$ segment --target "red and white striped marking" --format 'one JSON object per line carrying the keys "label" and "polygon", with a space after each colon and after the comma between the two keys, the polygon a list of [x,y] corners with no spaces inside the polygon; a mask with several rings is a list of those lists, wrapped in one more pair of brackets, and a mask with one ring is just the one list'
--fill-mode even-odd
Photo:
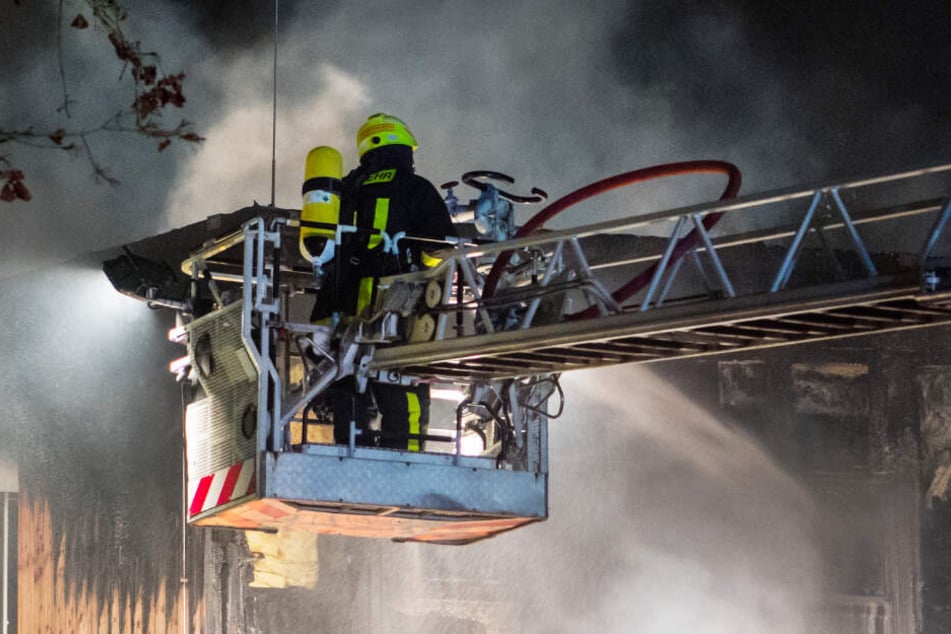
{"label": "red and white striped marking", "polygon": [[189,480],[189,516],[194,516],[232,501],[247,496],[254,492],[254,457],[196,480]]}

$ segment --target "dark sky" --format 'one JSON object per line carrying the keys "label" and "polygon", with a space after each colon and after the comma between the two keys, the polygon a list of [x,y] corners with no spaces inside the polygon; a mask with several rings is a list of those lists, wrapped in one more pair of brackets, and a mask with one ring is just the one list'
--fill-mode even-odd
{"label": "dark sky", "polygon": [[[723,0],[707,3],[656,3],[648,10],[631,9],[613,39],[615,59],[620,63],[620,78],[632,88],[665,93],[679,125],[689,128],[723,124],[710,135],[726,147],[746,129],[780,140],[792,131],[812,147],[812,156],[802,156],[803,161],[822,160],[833,175],[858,169],[886,170],[899,168],[901,164],[946,159],[950,112],[946,96],[951,80],[947,31],[951,10],[945,2],[819,2],[771,3]],[[805,164],[797,171],[807,178],[814,176],[814,169]],[[624,45],[634,42],[648,42],[646,47]]]}

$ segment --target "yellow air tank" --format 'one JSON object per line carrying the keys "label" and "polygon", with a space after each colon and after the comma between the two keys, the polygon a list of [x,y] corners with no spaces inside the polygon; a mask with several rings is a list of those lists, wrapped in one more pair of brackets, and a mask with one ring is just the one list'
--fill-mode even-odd
{"label": "yellow air tank", "polygon": [[315,227],[301,225],[299,248],[303,257],[312,263],[318,269],[333,258],[336,227],[339,220],[342,167],[342,156],[336,149],[326,146],[320,146],[313,149],[308,153],[305,164],[305,180],[302,188],[303,202],[301,217],[302,222],[320,223],[327,226]]}

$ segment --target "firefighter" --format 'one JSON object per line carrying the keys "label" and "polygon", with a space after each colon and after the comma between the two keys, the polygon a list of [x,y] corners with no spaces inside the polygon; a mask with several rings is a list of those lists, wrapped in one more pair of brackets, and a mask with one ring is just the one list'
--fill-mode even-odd
{"label": "firefighter", "polygon": [[[446,246],[414,241],[413,236],[442,240],[456,234],[450,217],[438,190],[428,181],[414,172],[415,137],[403,121],[394,116],[379,113],[370,116],[356,134],[360,165],[341,180],[339,224],[357,226],[357,233],[345,234],[327,274],[333,293],[319,295],[314,315],[315,321],[337,312],[344,315],[359,315],[373,303],[376,278],[420,269],[439,262],[426,253]],[[371,444],[367,430],[373,415],[371,393],[381,417],[379,446],[414,451],[422,450],[429,414],[429,389],[427,385],[403,386],[372,381],[365,394],[357,394],[351,377],[337,383],[330,391],[334,413],[334,438],[337,443],[348,443],[350,419],[354,420],[361,434],[357,439],[358,444]],[[407,237],[397,242],[397,253],[384,251],[385,241],[380,231],[392,237],[403,231]]]}

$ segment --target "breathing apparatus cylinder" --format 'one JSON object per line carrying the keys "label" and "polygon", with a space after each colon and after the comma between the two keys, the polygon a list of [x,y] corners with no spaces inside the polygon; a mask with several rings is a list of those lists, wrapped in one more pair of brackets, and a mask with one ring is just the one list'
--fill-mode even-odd
{"label": "breathing apparatus cylinder", "polygon": [[320,227],[301,225],[299,246],[302,256],[312,263],[317,271],[318,275],[322,274],[322,266],[333,258],[335,245],[336,227],[339,221],[342,168],[342,156],[336,149],[326,146],[319,146],[309,151],[305,163],[305,180],[302,188],[303,202],[301,217],[302,222],[321,223]]}

